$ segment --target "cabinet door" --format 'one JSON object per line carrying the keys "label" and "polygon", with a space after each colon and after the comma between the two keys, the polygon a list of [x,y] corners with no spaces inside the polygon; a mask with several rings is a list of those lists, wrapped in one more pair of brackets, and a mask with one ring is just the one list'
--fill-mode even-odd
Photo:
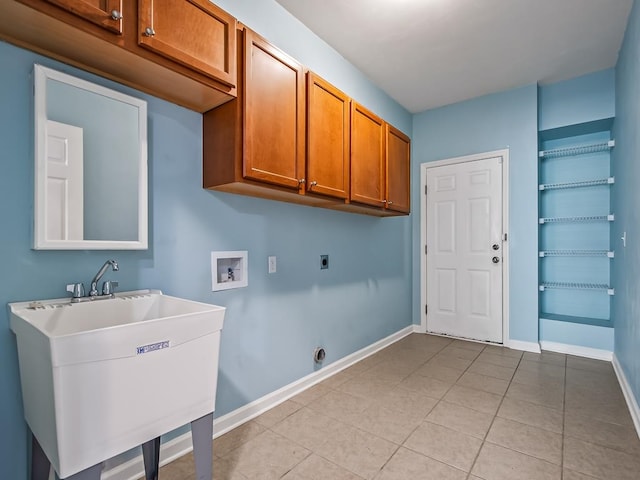
{"label": "cabinet door", "polygon": [[280,51],[256,34],[246,28],[244,40],[244,71],[243,88],[244,112],[243,177],[250,179],[270,183],[281,186],[298,189],[304,182],[305,128],[305,103],[304,74],[302,65]]}
{"label": "cabinet door", "polygon": [[108,30],[118,34],[122,34],[122,0],[47,0],[48,2],[56,5]]}
{"label": "cabinet door", "polygon": [[236,86],[236,19],[207,0],[139,0],[139,26],[138,38],[139,44],[157,53],[211,77],[223,84],[232,87]]}
{"label": "cabinet door", "polygon": [[350,99],[342,92],[310,71],[307,75],[307,171],[306,180],[307,191],[343,199],[348,197],[349,179]]}
{"label": "cabinet door", "polygon": [[387,200],[386,207],[391,210],[408,213],[410,210],[410,139],[403,133],[394,127],[387,124],[386,129],[387,168],[386,181]]}
{"label": "cabinet door", "polygon": [[351,201],[382,207],[385,202],[385,124],[383,120],[352,100],[351,117],[351,186],[350,197]]}

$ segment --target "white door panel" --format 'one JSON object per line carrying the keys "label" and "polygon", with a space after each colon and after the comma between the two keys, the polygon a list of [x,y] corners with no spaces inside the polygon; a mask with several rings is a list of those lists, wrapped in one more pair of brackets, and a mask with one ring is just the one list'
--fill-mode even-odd
{"label": "white door panel", "polygon": [[48,120],[46,124],[47,131],[46,136],[46,197],[47,203],[46,236],[47,240],[80,240],[84,239],[83,213],[83,128]]}
{"label": "white door panel", "polygon": [[[502,343],[502,201],[502,169],[500,157],[491,158],[431,168],[427,168],[427,286],[427,331]],[[494,244],[498,246],[498,250],[493,249]]]}

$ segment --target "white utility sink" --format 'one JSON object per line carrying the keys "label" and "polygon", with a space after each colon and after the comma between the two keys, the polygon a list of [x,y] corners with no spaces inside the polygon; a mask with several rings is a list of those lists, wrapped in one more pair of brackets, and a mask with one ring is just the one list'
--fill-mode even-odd
{"label": "white utility sink", "polygon": [[226,308],[163,295],[161,291],[143,290],[119,293],[112,299],[75,303],[63,299],[9,304],[11,327],[17,338],[21,382],[26,421],[60,478],[65,478],[210,413],[215,409],[220,334]]}

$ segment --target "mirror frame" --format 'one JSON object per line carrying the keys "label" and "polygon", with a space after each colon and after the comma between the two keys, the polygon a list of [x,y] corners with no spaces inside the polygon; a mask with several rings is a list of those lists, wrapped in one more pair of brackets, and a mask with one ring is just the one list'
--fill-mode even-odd
{"label": "mirror frame", "polygon": [[[35,158],[34,183],[34,250],[143,250],[148,248],[148,184],[147,161],[148,156],[147,135],[147,105],[146,101],[113,90],[43,66],[34,63],[34,154]],[[138,212],[138,239],[129,241],[105,240],[50,240],[46,238],[46,167],[47,79],[54,80],[131,105],[138,110],[139,155]]]}

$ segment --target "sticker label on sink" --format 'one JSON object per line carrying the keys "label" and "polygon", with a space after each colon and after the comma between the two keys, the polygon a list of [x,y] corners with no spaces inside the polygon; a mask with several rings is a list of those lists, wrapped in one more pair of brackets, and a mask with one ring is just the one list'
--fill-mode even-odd
{"label": "sticker label on sink", "polygon": [[136,350],[137,354],[143,354],[171,347],[170,346],[170,342],[168,340],[160,342],[143,346],[139,346]]}

